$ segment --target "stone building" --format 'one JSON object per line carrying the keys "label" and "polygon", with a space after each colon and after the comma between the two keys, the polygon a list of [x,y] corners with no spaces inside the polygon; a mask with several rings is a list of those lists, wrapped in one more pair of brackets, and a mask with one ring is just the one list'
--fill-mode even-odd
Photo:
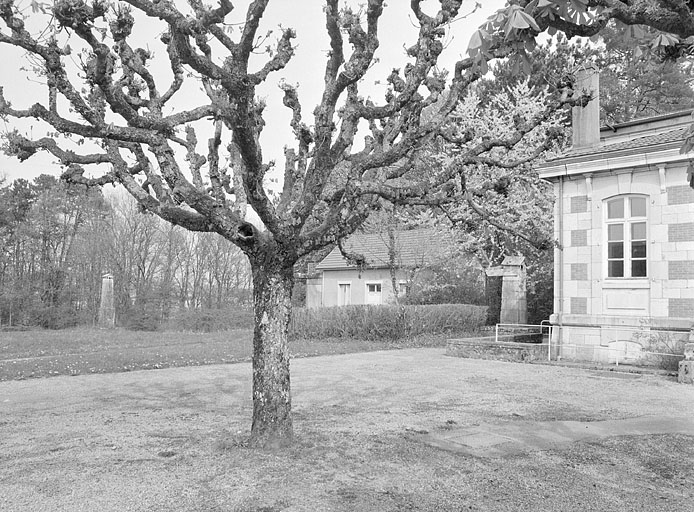
{"label": "stone building", "polygon": [[[694,191],[689,185],[692,154],[681,154],[680,149],[692,122],[691,111],[657,116],[600,128],[598,102],[596,97],[584,108],[574,109],[574,137],[572,149],[560,157],[543,164],[539,170],[540,176],[554,184],[555,197],[555,237],[560,245],[555,251],[554,312],[551,318],[560,357],[606,362],[643,360],[645,353],[664,349],[657,344],[670,343],[687,335],[694,319]],[[598,90],[598,74],[589,68],[578,79],[586,89]]]}

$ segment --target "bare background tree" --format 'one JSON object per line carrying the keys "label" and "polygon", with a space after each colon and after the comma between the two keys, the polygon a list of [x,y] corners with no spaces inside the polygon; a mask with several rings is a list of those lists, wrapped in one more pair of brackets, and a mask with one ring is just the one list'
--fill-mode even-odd
{"label": "bare background tree", "polygon": [[88,189],[83,185],[68,185],[51,176],[42,175],[31,182],[20,178],[0,187],[0,325],[15,327],[36,326],[53,329],[88,325],[97,323],[102,274],[114,274],[118,325],[128,329],[153,330],[163,328],[177,328],[195,331],[236,328],[248,326],[251,297],[250,271],[247,260],[240,250],[214,234],[190,232],[142,211],[130,196],[122,193],[103,197],[99,190]]}

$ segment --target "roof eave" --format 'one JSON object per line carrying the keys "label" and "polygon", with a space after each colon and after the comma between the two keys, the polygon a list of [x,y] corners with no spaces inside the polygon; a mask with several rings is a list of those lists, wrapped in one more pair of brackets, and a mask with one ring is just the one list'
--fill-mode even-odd
{"label": "roof eave", "polygon": [[600,132],[615,132],[621,129],[629,127],[636,126],[673,119],[691,117],[694,112],[694,109],[687,109],[683,110],[661,114],[648,117],[635,119],[611,125],[604,125],[600,127]]}
{"label": "roof eave", "polygon": [[[342,266],[338,266],[332,265],[330,266],[317,266],[316,270],[326,271],[347,270],[353,271],[354,270],[358,270],[358,266],[348,266],[346,265]],[[362,269],[365,270],[370,270],[388,268],[388,265],[368,265]]]}
{"label": "roof eave", "polygon": [[680,154],[681,141],[671,142],[636,152],[632,150],[627,150],[602,153],[598,155],[590,155],[565,158],[546,163],[538,168],[538,174],[540,178],[549,180],[563,176],[619,171],[637,167],[647,167],[651,165],[659,165],[686,161],[691,158],[691,154]]}

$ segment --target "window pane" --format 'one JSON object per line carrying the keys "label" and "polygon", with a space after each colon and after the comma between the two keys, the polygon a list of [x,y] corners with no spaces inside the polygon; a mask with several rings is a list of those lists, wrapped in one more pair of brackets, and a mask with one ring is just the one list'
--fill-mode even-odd
{"label": "window pane", "polygon": [[624,277],[624,265],[623,261],[620,260],[616,261],[608,261],[608,277]]}
{"label": "window pane", "polygon": [[624,257],[623,242],[608,242],[608,259],[620,259]]}
{"label": "window pane", "polygon": [[632,277],[646,277],[646,260],[633,260],[631,266],[632,264]]}
{"label": "window pane", "polygon": [[608,219],[624,218],[624,198],[620,198],[608,202]]}
{"label": "window pane", "polygon": [[637,242],[632,242],[631,247],[631,254],[632,258],[646,258],[647,251],[646,250],[646,241],[639,241]]}
{"label": "window pane", "polygon": [[631,215],[633,217],[646,217],[646,198],[640,197],[630,197]]}
{"label": "window pane", "polygon": [[623,234],[623,224],[609,224],[608,227],[608,240],[613,241],[620,241],[624,239]]}
{"label": "window pane", "polygon": [[640,222],[638,223],[633,223],[631,226],[631,240],[646,240],[646,222]]}

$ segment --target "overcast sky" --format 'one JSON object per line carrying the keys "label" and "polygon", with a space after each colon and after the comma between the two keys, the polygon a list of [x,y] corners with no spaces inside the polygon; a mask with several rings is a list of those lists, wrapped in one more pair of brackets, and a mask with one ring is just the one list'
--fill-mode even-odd
{"label": "overcast sky", "polygon": [[[303,106],[304,120],[308,123],[312,121],[311,113],[321,95],[326,52],[329,47],[323,11],[324,2],[317,0],[272,0],[259,30],[259,35],[274,30],[266,44],[273,44],[279,34],[278,26],[295,28],[297,35],[295,56],[284,70],[271,75],[267,83],[258,88],[258,95],[267,100],[266,123],[262,137],[265,161],[276,159],[278,175],[283,167],[283,147],[294,143],[289,125],[290,111],[282,105],[282,93],[276,85],[282,80],[299,85],[299,96]],[[377,101],[382,100],[382,88],[375,84],[379,81],[384,82],[391,69],[403,67],[407,61],[404,49],[415,41],[417,29],[409,9],[409,0],[390,0],[382,17],[379,32],[380,47],[376,54],[380,62],[370,70],[362,85],[362,95],[372,94]],[[6,45],[0,45],[0,57],[2,61],[2,73],[0,83],[5,89],[5,95],[15,108],[26,108],[36,101],[43,101],[46,97],[45,89],[33,80],[30,73],[20,70],[30,65],[25,55]],[[483,7],[470,16],[459,19],[450,28],[445,51],[440,61],[442,67],[452,67],[454,62],[464,57],[471,34],[492,13],[503,6],[505,0],[485,0]],[[36,156],[21,165],[17,160],[0,155],[0,172],[10,179],[21,177],[31,179],[42,173],[59,174],[61,168],[48,156]],[[144,40],[142,44],[154,50],[165,68],[169,65],[162,51],[157,49],[157,36],[164,29],[159,24],[136,22],[137,39]],[[45,135],[45,129],[36,122],[18,125],[10,121],[0,123],[0,129],[7,130],[16,126],[36,137]],[[232,21],[245,13],[246,1],[234,1],[235,10],[230,17]],[[463,3],[462,14],[474,10],[475,2],[469,0]],[[430,0],[425,2],[428,12],[433,12],[438,2]],[[189,97],[193,97],[196,84],[191,84],[191,93]],[[29,0],[21,0],[22,4],[29,6]],[[206,152],[202,144],[200,152]]]}

